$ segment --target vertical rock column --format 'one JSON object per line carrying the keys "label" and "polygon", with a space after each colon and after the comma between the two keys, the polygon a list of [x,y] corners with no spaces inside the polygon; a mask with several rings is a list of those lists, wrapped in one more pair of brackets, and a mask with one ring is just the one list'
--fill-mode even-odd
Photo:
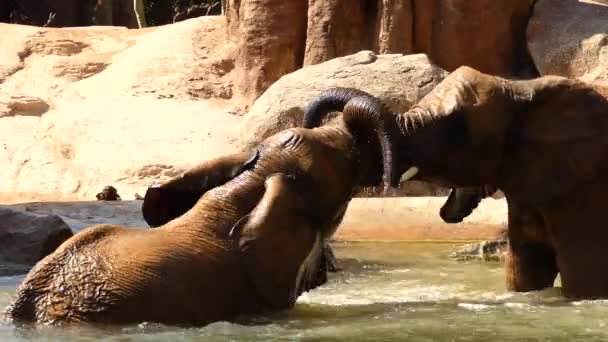
{"label": "vertical rock column", "polygon": [[517,0],[507,1],[485,0],[414,0],[414,51],[426,53],[437,64],[447,70],[453,70],[462,65],[468,65],[483,72],[506,76],[534,76],[535,71],[526,49],[525,30],[534,0]]}
{"label": "vertical rock column", "polygon": [[333,58],[352,54],[364,49],[371,49],[370,41],[372,37],[369,28],[374,26],[374,22],[367,19],[370,18],[375,19],[376,7],[375,1],[333,0],[308,0],[308,24],[304,65],[311,65],[320,63]]}
{"label": "vertical rock column", "polygon": [[374,43],[373,50],[381,54],[399,53],[404,54],[411,54],[413,51],[413,0],[378,0],[377,23],[376,33]]}
{"label": "vertical rock column", "polygon": [[244,104],[250,104],[258,97],[274,82],[284,75],[300,68],[303,62],[307,20],[307,8],[308,0],[249,0],[245,1],[235,0],[230,0],[227,9],[229,37],[238,44],[238,52],[235,63],[236,81],[236,95],[242,98]]}

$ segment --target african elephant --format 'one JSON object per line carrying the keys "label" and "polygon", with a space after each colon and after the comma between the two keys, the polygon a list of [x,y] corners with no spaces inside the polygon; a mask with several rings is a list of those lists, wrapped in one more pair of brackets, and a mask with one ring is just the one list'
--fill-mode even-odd
{"label": "african elephant", "polygon": [[[319,127],[328,113],[336,111],[343,111],[347,103],[354,98],[360,96],[372,98],[372,95],[364,91],[355,88],[335,87],[327,90],[312,100],[306,107],[304,111],[303,127],[308,128]],[[479,187],[452,188],[446,201],[440,210],[440,216],[446,223],[456,223],[460,222],[476,208],[482,199],[493,194],[497,189],[487,185]],[[416,179],[415,168],[406,178],[412,179]],[[385,111],[396,116],[398,114]]]}
{"label": "african elephant", "polygon": [[608,211],[608,203],[604,198],[608,188],[608,107],[606,88],[576,80],[553,76],[547,76],[529,80],[510,80],[485,74],[468,67],[459,67],[407,112],[396,115],[387,111],[373,98],[357,97],[349,101],[343,114],[345,123],[362,121],[361,116],[367,117],[367,127],[376,128],[381,139],[385,184],[398,185],[400,175],[407,170],[420,170],[421,177],[455,187],[479,187],[488,186],[502,190],[508,203],[508,225],[509,255],[507,263],[507,285],[510,290],[521,291],[539,290],[553,285],[556,275],[561,274],[563,295],[573,298],[608,297],[608,277],[601,273],[608,265],[606,254],[608,235],[603,214]]}
{"label": "african elephant", "polygon": [[129,229],[114,225],[100,225],[88,228],[67,241],[33,268],[18,289],[16,298],[6,311],[7,317],[12,320],[51,323],[92,322],[110,323],[159,322],[167,324],[203,324],[219,320],[232,320],[243,314],[253,314],[292,307],[300,294],[326,282],[323,241],[334,232],[342,218],[357,184],[378,183],[382,172],[379,162],[379,150],[372,153],[368,139],[355,139],[344,126],[319,128],[312,130],[301,128],[286,130],[264,140],[231,180],[204,193],[191,210],[155,229]]}
{"label": "african elephant", "polygon": [[[147,189],[142,205],[142,215],[150,227],[154,228],[162,225],[184,214],[192,208],[204,193],[231,180],[240,174],[253,154],[249,152],[239,152],[206,160],[181,175],[161,184],[154,184]],[[323,249],[327,272],[337,272],[341,270],[327,238],[325,239]],[[344,211],[341,216],[336,218],[336,226],[341,222],[344,215]]]}

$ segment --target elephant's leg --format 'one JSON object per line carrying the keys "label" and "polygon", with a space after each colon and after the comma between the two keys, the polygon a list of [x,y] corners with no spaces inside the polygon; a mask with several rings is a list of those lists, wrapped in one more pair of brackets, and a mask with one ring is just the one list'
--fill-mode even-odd
{"label": "elephant's leg", "polygon": [[342,270],[342,269],[338,264],[337,259],[329,243],[330,242],[325,242],[324,246],[323,247],[323,255],[326,263],[326,267],[328,272],[338,272]]}
{"label": "elephant's leg", "polygon": [[553,286],[556,277],[558,272],[558,267],[556,261],[555,254],[552,248],[544,244],[517,241],[510,242],[506,265],[507,281],[507,288],[512,291],[523,292],[539,290]]}
{"label": "elephant's leg", "polygon": [[559,270],[554,249],[547,242],[546,231],[541,217],[532,210],[523,206],[518,205],[512,201],[508,201],[509,215],[508,213],[509,224],[508,231],[509,247],[506,264],[507,286],[509,290],[521,292],[540,290],[552,286]]}
{"label": "elephant's leg", "polygon": [[[605,246],[596,244],[597,238],[590,243],[584,245],[574,241],[573,245],[577,247],[564,248],[559,250],[558,264],[560,265],[560,270],[563,295],[569,298],[583,298],[587,299],[602,298],[608,298],[608,277],[603,275],[608,266]],[[599,241],[606,241],[604,238]]]}

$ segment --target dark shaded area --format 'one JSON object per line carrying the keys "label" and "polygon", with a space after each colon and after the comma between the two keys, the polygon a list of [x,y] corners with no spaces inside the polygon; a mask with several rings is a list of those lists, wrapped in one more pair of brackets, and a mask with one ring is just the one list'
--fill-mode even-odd
{"label": "dark shaded area", "polygon": [[[0,22],[46,27],[70,27],[100,25],[123,26],[130,28],[137,28],[137,23],[133,9],[133,0],[0,0]],[[221,4],[219,0],[147,0],[145,10],[148,26],[158,26],[201,16],[221,14]]]}

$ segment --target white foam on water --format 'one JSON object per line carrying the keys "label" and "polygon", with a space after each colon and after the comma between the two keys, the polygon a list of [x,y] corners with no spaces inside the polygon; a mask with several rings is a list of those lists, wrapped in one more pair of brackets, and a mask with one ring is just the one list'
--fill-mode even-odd
{"label": "white foam on water", "polygon": [[475,303],[458,303],[457,306],[463,308],[467,310],[476,311],[481,311],[486,310],[491,308],[491,306],[490,305]]}

